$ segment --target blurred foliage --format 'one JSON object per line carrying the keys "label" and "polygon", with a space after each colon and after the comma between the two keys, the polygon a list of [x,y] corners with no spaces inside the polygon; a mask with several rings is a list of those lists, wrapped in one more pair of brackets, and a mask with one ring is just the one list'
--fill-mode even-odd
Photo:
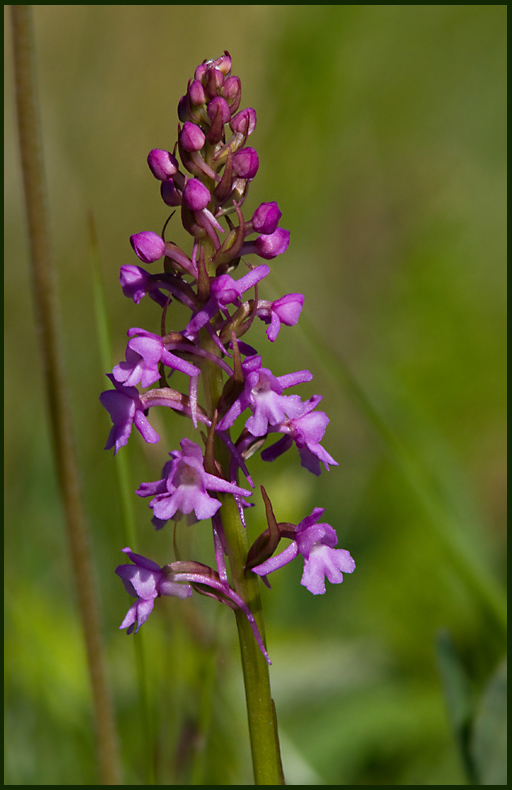
{"label": "blurred foliage", "polygon": [[[123,355],[126,328],[137,325],[158,331],[158,310],[124,300],[117,282],[119,265],[135,260],[127,239],[132,232],[161,229],[167,215],[144,159],[151,148],[174,145],[177,102],[197,64],[228,49],[243,86],[243,102],[257,109],[260,167],[247,206],[277,199],[292,235],[289,251],[275,265],[263,298],[297,290],[306,293],[305,313],[321,340],[322,354],[300,329],[283,331],[264,359],[279,374],[308,366],[315,376],[300,395],[324,394],[323,407],[331,418],[324,445],[340,463],[318,479],[299,466],[295,449],[271,466],[253,458],[253,477],[267,486],[278,519],[296,521],[320,505],[357,562],[357,572],[319,599],[300,586],[301,563],[283,568],[263,595],[274,692],[282,734],[285,771],[289,784],[465,784],[466,780],[452,732],[435,657],[435,635],[441,627],[450,632],[478,714],[472,747],[484,783],[503,783],[499,765],[481,766],[487,737],[498,743],[502,731],[500,674],[478,702],[505,650],[503,623],[448,544],[454,532],[498,597],[504,581],[505,533],[505,6],[300,6],[34,6],[41,106],[67,369],[97,570],[115,701],[127,784],[146,784],[145,757],[132,640],[117,630],[128,604],[114,571],[124,544],[114,462],[102,449],[110,426],[97,398],[106,385],[96,335],[87,212],[94,212],[116,360]],[[6,784],[95,784],[88,685],[49,445],[30,287],[15,128],[9,29],[6,25],[5,304],[6,344]],[[250,784],[252,780],[235,630],[230,612],[196,596],[192,601],[163,600],[143,632],[155,736],[152,756],[160,784]],[[177,446],[186,422],[159,414],[154,423],[165,442],[151,447],[134,436],[126,452],[134,485],[157,478],[167,450]],[[172,551],[171,533],[153,533],[146,502],[133,496],[140,550],[164,564]],[[416,464],[418,486],[412,487],[399,457],[350,387],[339,386],[349,370],[384,426],[398,438]],[[183,551],[209,562],[212,550],[201,528],[183,536]],[[440,523],[427,510],[418,490],[435,499]],[[260,506],[248,525],[255,536],[262,527]]]}

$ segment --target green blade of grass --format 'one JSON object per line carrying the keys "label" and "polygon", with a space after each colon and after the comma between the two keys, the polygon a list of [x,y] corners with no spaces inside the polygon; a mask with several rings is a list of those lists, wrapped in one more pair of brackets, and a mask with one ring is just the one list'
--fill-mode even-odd
{"label": "green blade of grass", "polygon": [[[100,263],[99,248],[93,214],[88,212],[88,225],[95,308],[95,316],[102,368],[106,371],[112,370],[112,347],[105,293]],[[155,774],[153,756],[153,722],[150,703],[151,694],[147,660],[143,632],[139,632],[133,639],[135,652],[136,669],[141,715],[141,727],[145,741],[146,767],[146,784],[155,785]],[[135,511],[133,505],[133,489],[128,461],[126,452],[122,451],[115,456],[115,465],[122,515],[122,526],[125,545],[130,547],[133,551],[137,551]]]}

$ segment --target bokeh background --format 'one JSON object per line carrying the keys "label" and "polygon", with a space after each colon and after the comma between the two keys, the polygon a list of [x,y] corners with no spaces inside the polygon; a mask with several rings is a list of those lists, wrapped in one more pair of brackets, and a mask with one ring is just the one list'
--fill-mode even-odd
{"label": "bokeh background", "polygon": [[[151,147],[172,148],[176,135],[176,106],[197,64],[228,49],[243,86],[242,105],[256,108],[259,126],[250,141],[259,151],[260,167],[246,206],[277,199],[292,242],[261,289],[264,299],[299,290],[306,294],[304,321],[295,329],[284,328],[273,347],[258,336],[265,359],[277,374],[308,367],[315,377],[300,395],[320,393],[331,420],[323,445],[340,463],[317,479],[300,467],[294,449],[271,466],[253,458],[252,475],[268,488],[278,519],[296,522],[320,505],[357,562],[356,572],[318,598],[300,587],[301,563],[281,569],[263,595],[273,683],[288,784],[464,784],[466,780],[451,728],[436,652],[438,631],[447,630],[467,677],[474,711],[505,650],[501,612],[505,569],[505,84],[506,6],[152,5],[34,6],[39,86],[65,357],[97,577],[123,759],[126,784],[145,784],[145,760],[132,639],[117,629],[129,602],[114,571],[124,544],[113,456],[103,450],[110,423],[97,398],[106,385],[97,339],[87,215],[94,212],[116,361],[122,358],[128,326],[158,327],[154,303],[135,305],[123,297],[117,281],[120,264],[135,262],[128,237],[136,231],[161,229],[167,214],[145,160]],[[38,342],[35,331],[14,113],[10,32],[6,24],[5,316],[6,334],[6,784],[93,784],[97,782],[88,682],[62,515],[50,451]],[[144,629],[155,730],[153,749],[159,783],[240,784],[252,783],[235,625],[229,610],[196,595],[191,601],[164,600]],[[183,422],[156,411],[154,424],[166,441],[151,447],[134,436],[126,449],[134,486],[157,478],[167,453],[182,438]],[[153,533],[146,501],[134,497],[140,550],[163,564],[172,557],[170,533]],[[196,529],[183,540],[196,559],[211,560],[211,548]],[[262,507],[257,507],[249,526],[253,535],[262,529]]]}

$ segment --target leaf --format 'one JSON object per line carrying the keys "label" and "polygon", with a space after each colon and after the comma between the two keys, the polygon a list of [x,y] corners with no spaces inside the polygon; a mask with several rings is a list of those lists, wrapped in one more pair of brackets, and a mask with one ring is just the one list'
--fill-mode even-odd
{"label": "leaf", "polygon": [[470,752],[478,779],[478,783],[482,785],[507,785],[507,713],[506,709],[507,691],[507,666],[505,657],[489,680],[483,694],[478,711],[475,718],[470,745]]}
{"label": "leaf", "polygon": [[472,712],[471,690],[466,672],[460,660],[449,632],[445,630],[440,630],[437,635],[436,648],[438,664],[443,686],[446,704],[456,743],[461,759],[471,784],[475,784],[475,774],[469,750],[469,735]]}

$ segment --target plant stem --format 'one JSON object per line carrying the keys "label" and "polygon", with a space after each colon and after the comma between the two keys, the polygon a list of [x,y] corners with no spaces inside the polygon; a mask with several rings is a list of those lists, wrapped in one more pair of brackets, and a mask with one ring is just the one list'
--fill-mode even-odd
{"label": "plant stem", "polygon": [[[282,769],[275,707],[271,695],[269,667],[257,644],[249,622],[241,610],[235,610],[238,631],[245,689],[255,785],[281,785],[285,783]],[[264,642],[265,638],[259,587],[259,580],[256,575],[244,570],[249,549],[249,543],[246,530],[241,522],[236,502],[231,494],[218,494],[222,504],[221,511],[231,571],[233,587],[251,609]],[[202,375],[207,411],[212,417],[222,391],[222,374],[219,368],[207,359],[202,364]],[[229,454],[224,443],[218,440],[215,447],[215,456],[225,470],[229,469]],[[203,336],[204,343],[209,345],[211,341],[205,332]]]}
{"label": "plant stem", "polygon": [[[269,667],[257,644],[248,620],[242,611],[236,610],[236,615],[243,671],[255,785],[283,785],[284,780],[281,762],[275,708],[271,695]],[[232,495],[220,495],[223,503],[222,515],[232,575],[232,583],[235,590],[245,601],[251,609],[264,643],[265,639],[258,577],[254,574],[244,572],[244,568],[249,548],[247,533],[240,519],[236,503]]]}
{"label": "plant stem", "polygon": [[19,138],[30,246],[36,317],[41,343],[44,377],[50,414],[50,429],[59,482],[65,513],[73,572],[84,636],[93,697],[100,779],[99,784],[121,784],[116,733],[106,674],[93,568],[84,513],[78,467],[73,437],[64,367],[60,350],[57,301],[49,231],[49,220],[36,89],[31,6],[15,5],[11,8]]}

